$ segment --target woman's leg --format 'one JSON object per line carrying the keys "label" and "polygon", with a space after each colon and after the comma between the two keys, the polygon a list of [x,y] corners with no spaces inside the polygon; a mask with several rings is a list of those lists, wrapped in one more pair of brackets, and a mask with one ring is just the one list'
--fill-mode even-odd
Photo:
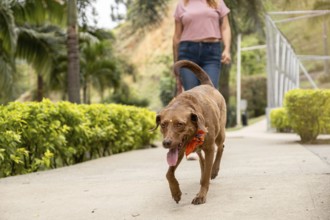
{"label": "woman's leg", "polygon": [[[198,43],[194,42],[181,42],[179,46],[179,55],[178,59],[181,60],[189,60],[196,63],[198,62],[199,48]],[[190,70],[186,68],[181,68],[180,73],[181,77],[181,81],[185,91],[194,88],[194,87],[199,85],[199,81],[196,77],[194,73]]]}
{"label": "woman's leg", "polygon": [[204,71],[207,72],[212,82],[216,89],[217,88],[218,90],[219,84],[220,72],[221,64],[217,64],[211,63],[209,64],[205,64],[203,67]]}
{"label": "woman's leg", "polygon": [[180,73],[181,77],[181,81],[185,91],[186,91],[195,87],[199,85],[199,81],[196,77],[192,71],[186,68],[181,68]]}
{"label": "woman's leg", "polygon": [[218,88],[220,75],[221,65],[221,48],[220,43],[204,43],[203,46],[201,53],[201,61],[200,59],[201,66],[208,74],[212,82],[216,88]]}

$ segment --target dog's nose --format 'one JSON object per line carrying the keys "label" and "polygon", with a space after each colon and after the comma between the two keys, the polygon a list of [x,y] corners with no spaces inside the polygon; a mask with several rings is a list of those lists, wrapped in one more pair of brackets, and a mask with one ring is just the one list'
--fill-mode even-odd
{"label": "dog's nose", "polygon": [[166,148],[169,148],[171,146],[172,142],[171,140],[167,139],[166,138],[163,142],[163,146]]}

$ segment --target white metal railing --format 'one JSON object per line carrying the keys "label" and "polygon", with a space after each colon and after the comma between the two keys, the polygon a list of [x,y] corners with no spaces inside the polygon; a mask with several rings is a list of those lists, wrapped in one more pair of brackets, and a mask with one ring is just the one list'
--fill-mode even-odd
{"label": "white metal railing", "polygon": [[[328,60],[330,56],[313,56],[309,55],[301,56],[296,55],[295,51],[287,40],[276,26],[277,23],[282,23],[324,15],[330,13],[330,10],[321,10],[319,11],[300,11],[278,12],[270,12],[265,16],[266,24],[267,59],[267,107],[266,111],[268,124],[267,122],[268,129],[270,128],[269,115],[271,109],[282,106],[285,93],[290,90],[295,88],[299,88],[300,73],[302,72],[306,77],[314,89],[318,87],[317,86],[310,75],[307,70],[301,62],[303,60]],[[273,20],[270,15],[296,15],[296,17],[277,20]]]}
{"label": "white metal railing", "polygon": [[[266,48],[267,52],[267,107],[266,111],[267,119],[267,127],[270,128],[269,112],[274,108],[280,107],[282,106],[285,93],[290,90],[295,88],[299,88],[300,78],[300,73],[304,74],[314,89],[318,87],[317,86],[310,75],[307,70],[303,65],[301,61],[306,60],[330,60],[330,56],[326,53],[324,56],[316,55],[297,55],[291,45],[276,26],[276,24],[299,20],[329,14],[330,10],[316,10],[312,11],[297,11],[275,12],[270,12],[265,16],[266,24],[266,45],[260,45],[242,48],[241,47],[241,36],[239,33],[237,40],[237,95],[236,112],[237,116],[236,121],[238,126],[241,125],[241,52]],[[295,15],[295,17],[276,20],[271,19],[271,15]]]}

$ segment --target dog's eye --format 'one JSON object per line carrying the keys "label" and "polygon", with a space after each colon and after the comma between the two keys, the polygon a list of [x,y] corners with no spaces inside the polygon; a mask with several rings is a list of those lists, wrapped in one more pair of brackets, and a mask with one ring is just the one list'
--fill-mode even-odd
{"label": "dog's eye", "polygon": [[161,123],[160,127],[161,125],[161,128],[166,128],[167,124],[165,123]]}
{"label": "dog's eye", "polygon": [[175,127],[180,128],[184,127],[186,125],[183,123],[179,122],[177,123],[176,123]]}

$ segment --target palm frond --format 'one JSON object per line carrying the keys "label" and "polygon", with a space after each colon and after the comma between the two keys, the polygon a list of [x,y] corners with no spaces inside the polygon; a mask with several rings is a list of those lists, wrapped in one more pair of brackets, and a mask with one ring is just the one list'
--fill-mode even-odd
{"label": "palm frond", "polygon": [[13,11],[11,10],[12,4],[12,2],[6,1],[1,1],[0,4],[0,44],[2,45],[2,49],[8,54],[9,54],[13,55],[15,50],[16,46],[17,35],[15,31],[15,20],[13,15]]}
{"label": "palm frond", "polygon": [[15,71],[15,67],[13,66],[12,62],[8,60],[8,59],[4,54],[0,52],[0,90],[2,95],[4,94],[8,94],[12,86],[13,82],[13,76]]}
{"label": "palm frond", "polygon": [[47,81],[48,86],[49,90],[63,91],[67,84],[67,71],[68,65],[66,53],[61,55],[59,54],[55,59],[53,68],[49,75],[49,79]]}
{"label": "palm frond", "polygon": [[115,38],[114,34],[112,33],[114,32],[110,32],[103,29],[96,29],[92,31],[88,31],[93,35],[96,36],[98,39],[103,40],[114,40]]}
{"label": "palm frond", "polygon": [[57,56],[60,56],[60,53],[63,53],[65,44],[65,35],[60,33],[59,28],[57,32],[52,31],[54,27],[30,28],[19,27],[19,31],[18,44],[16,53],[17,57],[22,58],[26,60],[31,63],[38,73],[44,76],[46,81],[49,81],[49,74],[52,69],[56,65],[55,61]]}
{"label": "palm frond", "polygon": [[49,0],[27,0],[23,1],[16,1],[16,4],[14,4],[13,9],[17,24],[22,25],[27,22],[32,25],[35,25],[39,26],[43,25],[48,22],[49,23],[56,24],[61,26],[65,26],[67,17],[66,10],[66,5],[63,1]]}
{"label": "palm frond", "polygon": [[79,35],[79,41],[82,42],[88,42],[90,44],[95,44],[100,42],[100,41],[97,37],[93,35],[88,32],[80,32]]}

